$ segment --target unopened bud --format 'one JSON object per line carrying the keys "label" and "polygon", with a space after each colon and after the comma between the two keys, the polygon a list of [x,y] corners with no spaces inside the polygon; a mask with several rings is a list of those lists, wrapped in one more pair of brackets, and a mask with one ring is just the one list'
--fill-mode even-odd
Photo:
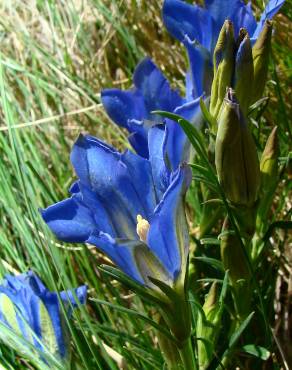
{"label": "unopened bud", "polygon": [[246,317],[249,312],[251,295],[250,286],[250,279],[251,277],[247,257],[247,253],[245,253],[240,239],[230,227],[228,218],[224,221],[223,232],[221,236],[221,241],[220,245],[221,257],[225,270],[229,272],[229,277],[233,290],[234,301],[238,315],[242,318]]}
{"label": "unopened bud", "polygon": [[261,185],[260,200],[258,208],[257,217],[257,223],[258,227],[265,231],[266,227],[266,220],[274,198],[274,193],[279,180],[278,171],[279,167],[278,165],[279,151],[279,147],[277,131],[277,127],[274,127],[268,138],[261,160],[260,164],[261,178]]}
{"label": "unopened bud", "polygon": [[245,119],[237,102],[233,89],[228,89],[225,100],[224,99],[218,122],[218,129],[215,146],[215,161],[217,173],[221,184],[228,200],[235,205],[240,205],[249,207],[253,206],[257,199],[260,181],[260,173],[259,164],[256,147],[252,136],[249,130]]}
{"label": "unopened bud", "polygon": [[268,139],[261,159],[260,166],[261,175],[262,189],[263,191],[267,191],[277,183],[278,177],[278,167],[279,147],[277,131],[277,125],[270,134]]}
{"label": "unopened bud", "polygon": [[251,103],[252,99],[251,87],[253,86],[254,76],[254,72],[252,51],[250,39],[246,31],[242,30],[239,37],[241,40],[242,34],[245,34],[244,38],[240,41],[236,56],[235,69],[235,87],[236,95],[238,99],[241,109],[245,116]]}
{"label": "unopened bud", "polygon": [[212,360],[213,358],[219,331],[220,331],[220,321],[222,312],[219,305],[218,300],[218,283],[214,282],[211,287],[204,304],[203,309],[205,316],[199,315],[197,323],[197,329],[196,334],[199,339],[197,343],[198,347],[199,369],[206,369]]}
{"label": "unopened bud", "polygon": [[252,50],[254,69],[254,82],[253,89],[252,94],[253,92],[252,104],[262,98],[267,78],[269,58],[271,47],[271,43],[272,31],[273,27],[271,21],[267,20],[260,35],[259,36]]}
{"label": "unopened bud", "polygon": [[234,59],[235,51],[235,44],[233,24],[230,20],[226,20],[224,23],[219,35],[217,43],[215,48],[213,57],[214,69],[214,77],[212,85],[211,92],[210,112],[214,118],[217,118],[223,101],[226,93],[226,88],[231,85],[234,69],[235,57]]}

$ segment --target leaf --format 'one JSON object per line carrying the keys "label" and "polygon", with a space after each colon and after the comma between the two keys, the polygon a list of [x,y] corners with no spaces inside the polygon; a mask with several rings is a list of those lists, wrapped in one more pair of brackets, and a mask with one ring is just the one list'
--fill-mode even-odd
{"label": "leaf", "polygon": [[228,271],[226,271],[225,274],[222,286],[222,288],[219,299],[219,303],[222,308],[223,306],[223,304],[227,293],[228,285],[229,280]]}
{"label": "leaf", "polygon": [[252,355],[265,361],[266,360],[270,357],[271,353],[265,348],[257,345],[250,344],[242,347],[242,349],[243,351]]}
{"label": "leaf", "polygon": [[136,311],[119,305],[113,304],[109,302],[94,298],[92,298],[91,301],[95,302],[102,305],[108,306],[113,309],[117,311],[125,313],[133,317],[135,316],[141,319],[145,322],[146,322],[154,328],[159,331],[163,334],[169,339],[174,342],[176,342],[176,340],[167,329],[157,323],[153,320],[142,314]]}
{"label": "leaf", "polygon": [[217,270],[221,271],[219,272],[224,272],[224,270],[222,262],[216,259],[207,257],[194,257],[194,259],[201,261],[210,265]]}
{"label": "leaf", "polygon": [[204,238],[200,239],[201,244],[206,245],[220,245],[220,240],[216,239],[218,238],[213,238],[209,237],[211,238]]}
{"label": "leaf", "polygon": [[217,122],[215,118],[211,115],[202,97],[200,100],[200,107],[204,118],[208,123],[212,131],[212,132],[216,132],[217,124]]}
{"label": "leaf", "polygon": [[229,348],[230,348],[234,347],[237,342],[246,328],[250,322],[253,316],[254,316],[254,312],[252,312],[241,324],[240,326],[232,335],[229,342]]}

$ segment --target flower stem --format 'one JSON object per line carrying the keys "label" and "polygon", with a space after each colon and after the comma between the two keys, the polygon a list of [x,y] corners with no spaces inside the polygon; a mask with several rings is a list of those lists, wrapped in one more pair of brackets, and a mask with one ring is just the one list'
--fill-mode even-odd
{"label": "flower stem", "polygon": [[197,370],[197,365],[195,361],[193,349],[191,341],[191,340],[190,336],[186,341],[183,347],[179,349],[179,351],[183,365],[185,370]]}

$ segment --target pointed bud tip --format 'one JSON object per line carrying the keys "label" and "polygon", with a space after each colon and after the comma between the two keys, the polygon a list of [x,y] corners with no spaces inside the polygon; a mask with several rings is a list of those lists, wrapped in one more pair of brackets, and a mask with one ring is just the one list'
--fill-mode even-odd
{"label": "pointed bud tip", "polygon": [[277,158],[279,153],[279,146],[277,130],[278,132],[278,126],[275,126],[272,130],[269,136],[262,156],[265,160],[273,158]]}

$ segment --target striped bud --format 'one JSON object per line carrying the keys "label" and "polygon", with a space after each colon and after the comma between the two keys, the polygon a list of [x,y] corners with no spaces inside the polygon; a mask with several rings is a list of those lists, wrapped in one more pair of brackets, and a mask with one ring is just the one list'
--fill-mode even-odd
{"label": "striped bud", "polygon": [[252,50],[251,46],[250,39],[246,31],[242,29],[239,36],[239,44],[238,49],[236,54],[235,69],[235,77],[234,86],[239,103],[242,111],[245,116],[252,101],[251,86],[253,86],[254,76],[254,72]]}
{"label": "striped bud", "polygon": [[245,119],[237,102],[233,89],[228,89],[225,100],[224,99],[218,123],[218,129],[215,146],[215,161],[217,173],[221,184],[228,200],[235,205],[240,205],[249,207],[253,206],[257,199],[260,181],[260,173],[259,164],[256,147],[252,136],[249,130]]}
{"label": "striped bud", "polygon": [[272,22],[267,20],[260,35],[259,36],[252,50],[254,69],[254,86],[252,90],[253,95],[252,104],[261,98],[262,98],[267,78],[268,70],[269,57],[271,48],[271,44],[272,30],[273,29]]}
{"label": "striped bud", "polygon": [[214,69],[214,77],[212,85],[211,92],[210,112],[213,117],[217,119],[225,95],[227,86],[231,86],[232,78],[234,72],[235,54],[235,44],[233,24],[230,20],[226,20],[223,25],[215,48],[213,57]]}

